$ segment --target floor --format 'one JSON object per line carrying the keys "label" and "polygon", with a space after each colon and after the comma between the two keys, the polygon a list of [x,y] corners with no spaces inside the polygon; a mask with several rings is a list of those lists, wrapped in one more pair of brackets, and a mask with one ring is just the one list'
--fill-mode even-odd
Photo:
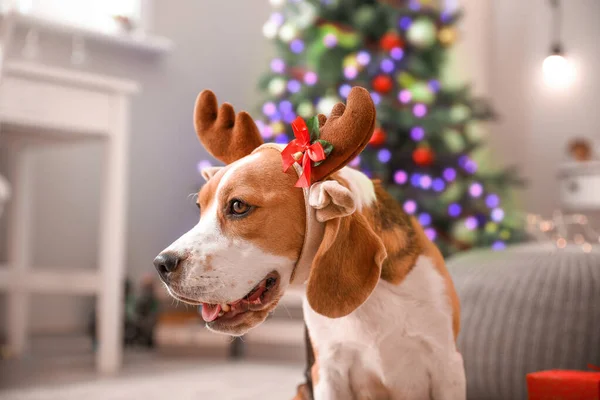
{"label": "floor", "polygon": [[[160,352],[143,350],[126,351],[123,370],[115,377],[101,377],[95,373],[93,354],[80,351],[81,345],[74,342],[69,351],[64,351],[64,346],[53,346],[22,360],[0,360],[0,400],[133,400],[137,399],[150,400],[192,400],[201,399],[236,400],[257,398],[266,399],[291,399],[303,377],[303,365],[297,362],[269,361],[252,357],[243,361],[231,362],[222,357],[176,356]],[[61,348],[63,352],[57,356],[56,351]]]}

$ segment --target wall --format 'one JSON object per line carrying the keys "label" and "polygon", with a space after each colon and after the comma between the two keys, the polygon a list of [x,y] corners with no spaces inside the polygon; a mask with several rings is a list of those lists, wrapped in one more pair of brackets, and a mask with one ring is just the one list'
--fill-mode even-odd
{"label": "wall", "polygon": [[556,179],[557,166],[565,159],[565,146],[571,138],[581,136],[600,141],[600,114],[597,109],[600,102],[600,76],[597,72],[600,62],[600,47],[597,43],[600,31],[597,19],[600,14],[600,2],[593,0],[577,0],[563,1],[564,16],[563,31],[564,46],[570,60],[576,64],[577,79],[569,89],[559,91],[548,88],[542,82],[542,62],[549,53],[551,33],[551,14],[547,0],[522,1],[460,0],[460,6],[466,10],[466,18],[461,29],[464,37],[457,50],[456,61],[459,69],[474,77],[476,90],[490,97],[500,117],[499,121],[491,126],[489,140],[496,159],[506,165],[517,164],[529,184],[521,197],[523,207],[527,211],[548,215],[559,206]]}
{"label": "wall", "polygon": [[[123,51],[96,46],[90,48],[90,60],[83,69],[138,80],[143,92],[135,98],[132,105],[132,132],[130,154],[127,271],[132,277],[154,272],[152,261],[156,254],[197,222],[197,209],[187,195],[198,189],[203,181],[196,171],[196,163],[207,156],[196,139],[192,123],[193,104],[199,91],[207,87],[215,90],[219,98],[235,104],[238,108],[252,109],[256,104],[257,78],[266,66],[270,46],[262,36],[261,28],[270,11],[269,2],[223,0],[153,0],[154,31],[173,40],[175,48],[162,59],[151,59]],[[37,251],[34,258],[39,265],[96,268],[97,217],[102,146],[97,143],[60,148],[42,149],[37,160],[36,205],[36,233]],[[36,296],[31,321],[33,330],[56,331],[80,327],[91,305],[90,300],[56,296]],[[42,63],[68,66],[70,49],[62,38],[43,35],[42,40]],[[23,33],[17,36],[12,57],[19,57]],[[4,320],[0,315],[0,328]]]}

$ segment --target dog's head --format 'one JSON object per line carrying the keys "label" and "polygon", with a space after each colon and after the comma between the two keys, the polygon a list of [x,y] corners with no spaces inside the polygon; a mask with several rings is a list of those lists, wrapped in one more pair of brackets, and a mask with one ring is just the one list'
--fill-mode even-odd
{"label": "dog's head", "polygon": [[[214,157],[224,162],[226,166],[205,169],[202,173],[207,182],[198,193],[200,219],[198,224],[158,255],[154,262],[162,280],[173,297],[187,303],[202,306],[202,316],[211,330],[239,336],[262,322],[274,308],[295,274],[295,268],[306,244],[307,204],[317,209],[317,219],[324,224],[322,241],[316,253],[308,282],[307,296],[312,307],[323,314],[331,316],[345,315],[362,303],[376,284],[385,252],[381,252],[382,245],[360,215],[351,215],[359,204],[351,190],[330,176],[342,168],[364,148],[372,133],[375,121],[375,110],[368,91],[354,87],[348,98],[348,105],[337,104],[328,119],[319,115],[321,138],[333,144],[333,152],[319,165],[313,167],[310,191],[297,188],[298,173],[293,169],[283,172],[281,149],[271,145],[264,145],[258,130],[250,116],[244,111],[236,115],[231,105],[225,103],[219,109],[215,95],[209,91],[201,92],[196,103],[195,126],[200,141]],[[328,292],[331,297],[327,301],[320,293]]]}

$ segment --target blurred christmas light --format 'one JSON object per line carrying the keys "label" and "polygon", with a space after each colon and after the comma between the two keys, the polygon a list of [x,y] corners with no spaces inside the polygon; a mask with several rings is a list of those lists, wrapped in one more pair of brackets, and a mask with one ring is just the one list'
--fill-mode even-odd
{"label": "blurred christmas light", "polygon": [[312,103],[308,101],[305,101],[298,105],[298,106],[297,110],[298,114],[304,118],[308,118],[312,116],[315,112],[314,107]]}
{"label": "blurred christmas light", "polygon": [[270,116],[274,115],[277,111],[277,109],[274,103],[272,102],[268,102],[264,104],[262,110],[265,115]]}
{"label": "blurred christmas light", "polygon": [[476,182],[472,184],[469,189],[469,192],[471,196],[476,198],[481,196],[483,192],[483,187],[480,183]]}
{"label": "blurred christmas light", "polygon": [[269,39],[274,39],[277,34],[278,30],[278,26],[273,22],[269,20],[263,26],[262,31],[264,36]]}
{"label": "blurred christmas light", "polygon": [[356,67],[349,65],[351,66],[346,66],[344,69],[344,76],[348,79],[355,79],[358,74],[358,70]]}
{"label": "blurred christmas light", "polygon": [[471,159],[467,156],[461,156],[458,160],[458,164],[467,172],[472,174],[476,172],[477,170],[477,163]]}
{"label": "blurred christmas light", "polygon": [[279,103],[279,110],[283,113],[289,113],[293,111],[293,107],[292,103],[288,100],[284,100]]}
{"label": "blurred christmas light", "polygon": [[461,214],[462,210],[461,206],[460,205],[456,203],[453,203],[448,206],[448,214],[452,217],[457,217]]}
{"label": "blurred christmas light", "polygon": [[351,86],[348,84],[342,84],[339,89],[339,93],[341,97],[346,98],[347,98],[351,90]]}
{"label": "blurred christmas light", "polygon": [[297,117],[295,113],[291,112],[289,113],[285,113],[283,117],[284,122],[288,123],[289,124],[293,122],[296,118]]}
{"label": "blurred christmas light", "polygon": [[285,23],[279,30],[279,37],[283,42],[288,43],[294,39],[298,34],[296,27],[289,23]]}
{"label": "blurred christmas light", "polygon": [[317,74],[315,72],[309,71],[305,73],[304,77],[304,81],[307,85],[311,86],[315,84],[317,82],[318,78]]}
{"label": "blurred christmas light", "polygon": [[433,228],[428,228],[424,230],[424,231],[429,240],[433,241],[436,239],[437,235],[437,233],[435,229]]}
{"label": "blurred christmas light", "polygon": [[409,4],[409,8],[414,11],[418,11],[420,8],[420,4],[418,0],[410,0]]}
{"label": "blurred christmas light", "polygon": [[392,61],[389,59],[386,58],[381,61],[380,66],[381,70],[386,73],[391,73],[394,69],[395,67],[393,61]]}
{"label": "blurred christmas light", "polygon": [[329,33],[324,36],[323,41],[326,47],[331,48],[335,47],[337,45],[338,41],[338,39],[336,35],[332,33]]}
{"label": "blurred christmas light", "polygon": [[427,113],[427,108],[424,104],[420,103],[418,104],[416,104],[413,108],[413,113],[417,118],[421,118],[425,116]]}
{"label": "blurred christmas light", "polygon": [[499,196],[495,194],[489,194],[486,198],[486,203],[487,207],[492,208],[494,208],[498,206],[500,202]]}
{"label": "blurred christmas light", "polygon": [[415,201],[411,200],[407,200],[404,204],[404,211],[411,215],[415,213],[417,209],[417,205]]}
{"label": "blurred christmas light", "polygon": [[210,160],[202,160],[197,163],[197,171],[200,173],[203,169],[212,167],[213,166]]}
{"label": "blurred christmas light", "polygon": [[286,144],[290,141],[289,140],[285,134],[281,134],[275,137],[275,143],[280,144]]}
{"label": "blurred christmas light", "polygon": [[377,93],[373,92],[370,93],[374,104],[377,105],[379,104],[381,100],[381,96]]}
{"label": "blurred christmas light", "polygon": [[334,106],[339,102],[339,98],[335,96],[328,96],[323,98],[318,101],[317,108],[318,112],[327,116],[329,116],[330,113]]}
{"label": "blurred christmas light", "polygon": [[272,123],[270,126],[274,135],[277,135],[285,132],[285,125],[281,122],[274,122],[276,123]]}
{"label": "blurred christmas light", "polygon": [[428,175],[422,175],[420,181],[420,186],[424,189],[428,189],[430,188],[432,184],[432,180],[430,176]]}
{"label": "blurred christmas light", "polygon": [[271,61],[270,66],[273,72],[278,73],[283,73],[285,70],[285,64],[283,60],[279,58],[275,58]]}
{"label": "blurred christmas light", "polygon": [[415,187],[419,187],[420,185],[421,174],[415,173],[410,178],[411,185]]}
{"label": "blurred christmas light", "polygon": [[394,181],[398,184],[404,184],[407,182],[408,178],[408,176],[406,172],[402,170],[399,170],[395,172],[394,177]]}
{"label": "blurred christmas light", "polygon": [[443,191],[445,188],[445,182],[440,178],[435,178],[432,183],[432,187],[434,191],[439,192]]}
{"label": "blurred christmas light", "polygon": [[284,21],[284,16],[282,13],[278,12],[273,12],[275,13],[272,13],[269,19],[269,20],[277,26],[279,26],[278,27],[282,25]]}
{"label": "blurred christmas light", "polygon": [[379,150],[378,154],[378,158],[380,162],[385,163],[389,162],[391,159],[392,155],[390,151],[390,150],[384,148],[384,149]]}
{"label": "blurred christmas light", "polygon": [[349,166],[356,168],[357,167],[360,165],[361,160],[360,156],[356,156],[349,164]]}
{"label": "blurred christmas light", "polygon": [[496,208],[491,212],[490,216],[492,220],[496,222],[501,222],[504,218],[504,214],[505,216],[503,209],[499,208]]}
{"label": "blurred christmas light", "polygon": [[271,127],[267,125],[266,124],[261,132],[261,136],[266,139],[270,139],[273,135],[273,131]]}
{"label": "blurred christmas light", "polygon": [[294,39],[290,44],[290,50],[293,52],[297,54],[301,53],[304,49],[304,42],[300,39]]}
{"label": "blurred christmas light", "polygon": [[468,216],[465,221],[465,225],[467,229],[472,230],[476,229],[478,225],[478,222],[476,218],[472,216]]}
{"label": "blurred christmas light", "polygon": [[364,66],[368,65],[371,59],[371,57],[369,53],[365,51],[361,51],[357,53],[356,57],[356,61],[357,61],[359,65]]}
{"label": "blurred christmas light", "polygon": [[412,128],[410,133],[411,137],[414,141],[419,141],[423,139],[425,135],[425,132],[423,128],[419,126],[416,126]]}
{"label": "blurred christmas light", "polygon": [[429,88],[434,92],[436,92],[440,90],[441,86],[439,81],[437,80],[430,80],[428,83]]}
{"label": "blurred christmas light", "polygon": [[401,103],[405,104],[410,102],[412,98],[412,95],[410,91],[405,89],[403,90],[401,90],[398,95],[398,99]]}
{"label": "blurred christmas light", "polygon": [[265,127],[265,125],[263,121],[261,120],[256,120],[254,121],[260,133],[262,133]]}
{"label": "blurred christmas light", "polygon": [[403,49],[396,47],[397,48],[393,48],[390,52],[390,56],[394,59],[396,60],[400,60],[403,58],[404,54],[404,53]]}
{"label": "blurred christmas light", "polygon": [[446,23],[450,21],[452,15],[450,11],[445,10],[445,11],[442,12],[440,16],[440,20],[442,23]]}
{"label": "blurred christmas light", "polygon": [[446,181],[450,182],[456,179],[457,173],[456,175],[456,171],[454,168],[448,167],[450,168],[446,168],[443,172],[444,179],[446,179]]}
{"label": "blurred christmas light", "polygon": [[491,248],[492,250],[497,251],[503,250],[506,248],[506,244],[502,241],[496,241],[492,244]]}
{"label": "blurred christmas light", "polygon": [[421,213],[418,218],[419,221],[422,226],[427,226],[431,224],[432,220],[430,214],[425,213]]}
{"label": "blurred christmas light", "polygon": [[268,85],[268,89],[271,94],[275,96],[279,96],[283,94],[284,93],[286,89],[286,84],[287,86],[285,79],[278,77],[271,80]]}
{"label": "blurred christmas light", "polygon": [[412,19],[406,15],[399,20],[399,24],[400,28],[404,30],[408,30],[410,27],[412,23]]}
{"label": "blurred christmas light", "polygon": [[298,81],[294,79],[292,80],[290,80],[287,85],[287,88],[290,93],[297,93],[301,88],[301,83]]}
{"label": "blurred christmas light", "polygon": [[270,121],[275,122],[281,121],[282,118],[280,113],[277,111],[274,112],[274,113],[269,116]]}
{"label": "blurred christmas light", "polygon": [[270,4],[274,7],[278,7],[282,6],[285,2],[287,0],[269,0]]}

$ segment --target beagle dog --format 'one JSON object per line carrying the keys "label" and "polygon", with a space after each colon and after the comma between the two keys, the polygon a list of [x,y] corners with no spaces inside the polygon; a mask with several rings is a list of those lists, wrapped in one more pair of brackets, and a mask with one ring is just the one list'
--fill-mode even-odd
{"label": "beagle dog", "polygon": [[[201,172],[207,182],[198,193],[199,223],[155,257],[154,264],[169,293],[176,299],[202,307],[202,316],[209,330],[231,335],[241,335],[264,321],[291,283],[305,285],[304,316],[315,358],[311,376],[316,400],[351,399],[460,400],[466,397],[463,361],[455,345],[460,319],[458,298],[440,252],[426,236],[421,227],[379,184],[360,172],[345,166],[367,146],[375,125],[375,108],[367,89],[354,87],[345,105],[337,104],[328,118],[318,116],[320,138],[334,149],[319,164],[308,159],[311,174],[305,187],[294,186],[306,171],[306,165],[295,164],[284,173],[282,165],[283,146],[264,143],[250,115],[244,112],[237,114],[227,102],[219,108],[214,93],[205,90],[199,95],[195,109],[195,127],[200,141],[214,157],[224,162],[227,166],[207,168]],[[294,160],[307,160],[300,151]]]}

